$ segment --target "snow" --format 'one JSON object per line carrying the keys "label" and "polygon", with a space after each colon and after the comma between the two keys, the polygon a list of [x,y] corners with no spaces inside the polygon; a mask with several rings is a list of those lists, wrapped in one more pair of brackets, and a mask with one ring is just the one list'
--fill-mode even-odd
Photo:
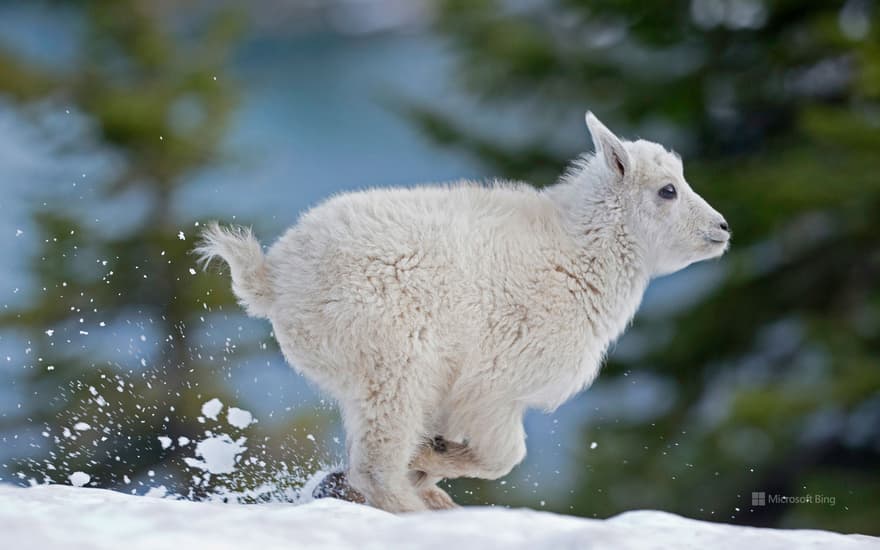
{"label": "snow", "polygon": [[161,486],[150,488],[144,495],[145,497],[160,498],[165,497],[168,493],[166,486],[159,485]]}
{"label": "snow", "polygon": [[69,475],[68,478],[71,484],[76,487],[81,487],[89,483],[90,479],[91,479],[89,474],[80,471],[76,471]]}
{"label": "snow", "polygon": [[185,456],[184,461],[191,467],[198,468],[214,474],[220,474],[231,473],[235,471],[238,458],[247,448],[243,446],[247,439],[242,437],[234,441],[226,434],[210,436],[203,440],[198,442],[194,453],[204,460],[200,460]]}
{"label": "snow", "polygon": [[240,429],[243,429],[249,426],[253,421],[253,416],[249,411],[234,407],[230,407],[227,414],[227,419],[229,424]]}
{"label": "snow", "polygon": [[202,405],[201,409],[202,415],[212,420],[216,420],[218,415],[222,409],[223,405],[221,401],[217,398],[213,398]]}
{"label": "snow", "polygon": [[474,508],[397,516],[365,506],[329,499],[299,505],[283,504],[242,505],[211,502],[203,503],[136,496],[104,490],[54,485],[23,488],[0,486],[0,525],[4,525],[2,536],[17,548],[113,550],[124,544],[127,550],[166,548],[203,548],[238,550],[243,548],[278,549],[414,548],[463,550],[491,548],[609,548],[629,550],[669,548],[684,549],[710,549],[789,550],[793,548],[880,549],[880,538],[812,530],[771,530],[696,521],[667,513],[654,511],[633,511],[605,520],[584,519],[522,509]]}
{"label": "snow", "polygon": [[164,436],[158,436],[157,440],[158,439],[160,443],[162,450],[167,449],[172,445],[172,441],[170,437]]}

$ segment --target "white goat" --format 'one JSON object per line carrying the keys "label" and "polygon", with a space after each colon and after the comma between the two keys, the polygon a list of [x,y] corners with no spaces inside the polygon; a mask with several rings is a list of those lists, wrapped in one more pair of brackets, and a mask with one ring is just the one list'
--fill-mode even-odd
{"label": "white goat", "polygon": [[205,262],[218,255],[230,265],[234,293],[250,315],[270,319],[285,359],[339,402],[347,435],[350,483],[375,507],[397,512],[456,506],[436,481],[463,476],[494,479],[507,474],[526,454],[523,414],[527,408],[554,409],[594,380],[608,345],[619,336],[634,315],[650,279],[723,254],[730,240],[726,220],[686,184],[680,158],[654,142],[620,140],[589,112],[585,119],[598,153],[581,157],[556,185],[540,191],[520,183],[497,182],[488,188],[471,182],[407,189],[380,189],[339,195],[308,211],[265,254],[249,229],[209,226],[197,251]]}

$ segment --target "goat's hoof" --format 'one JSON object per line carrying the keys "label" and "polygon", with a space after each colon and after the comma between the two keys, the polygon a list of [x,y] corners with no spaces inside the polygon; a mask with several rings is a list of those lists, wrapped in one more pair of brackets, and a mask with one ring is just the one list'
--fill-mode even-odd
{"label": "goat's hoof", "polygon": [[327,475],[324,478],[312,492],[313,499],[330,498],[334,498],[360,504],[366,504],[366,499],[362,494],[349,485],[345,472],[332,472]]}
{"label": "goat's hoof", "polygon": [[420,490],[420,496],[427,507],[432,510],[442,510],[460,508],[445,491],[437,486],[431,485]]}

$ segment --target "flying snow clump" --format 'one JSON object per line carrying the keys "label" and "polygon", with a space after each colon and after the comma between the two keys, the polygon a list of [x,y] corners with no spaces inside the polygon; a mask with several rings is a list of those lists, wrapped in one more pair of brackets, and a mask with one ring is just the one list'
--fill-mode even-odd
{"label": "flying snow clump", "polygon": [[252,415],[249,411],[234,407],[228,409],[227,419],[229,424],[239,429],[243,429],[250,425],[254,421]]}
{"label": "flying snow clump", "polygon": [[215,474],[225,474],[234,472],[239,455],[247,449],[244,445],[246,438],[242,437],[235,441],[225,434],[209,437],[197,443],[195,453],[201,460],[189,457],[183,458],[187,465]]}
{"label": "flying snow clump", "polygon": [[76,471],[69,475],[68,478],[70,482],[73,486],[80,487],[84,486],[89,483],[90,479],[90,475],[84,472],[80,471]]}
{"label": "flying snow clump", "polygon": [[217,398],[213,398],[207,402],[202,405],[201,409],[202,415],[209,419],[216,420],[218,415],[222,409],[223,405],[221,401]]}

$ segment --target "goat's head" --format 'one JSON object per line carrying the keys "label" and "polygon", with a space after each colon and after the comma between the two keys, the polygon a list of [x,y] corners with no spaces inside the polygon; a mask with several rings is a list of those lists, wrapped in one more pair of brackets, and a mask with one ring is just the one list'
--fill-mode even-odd
{"label": "goat's head", "polygon": [[728,248],[731,232],[724,218],[687,184],[680,157],[656,143],[643,140],[632,142],[620,140],[592,114],[587,112],[586,121],[596,149],[596,162],[604,173],[602,179],[608,191],[618,197],[628,227],[642,246],[653,275],[663,275],[682,269],[692,263],[722,255]]}

